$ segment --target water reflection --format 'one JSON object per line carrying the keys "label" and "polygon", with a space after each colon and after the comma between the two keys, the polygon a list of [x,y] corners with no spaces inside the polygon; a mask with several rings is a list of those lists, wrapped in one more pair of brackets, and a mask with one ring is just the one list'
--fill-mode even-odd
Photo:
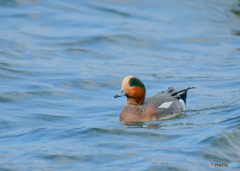
{"label": "water reflection", "polygon": [[233,32],[233,36],[234,35],[240,36],[240,31],[238,31],[234,30]]}
{"label": "water reflection", "polygon": [[0,0],[0,6],[13,6],[26,4],[40,1],[38,0]]}
{"label": "water reflection", "polygon": [[240,1],[238,0],[239,2],[237,5],[237,9],[235,8],[231,10],[231,12],[240,17],[240,11],[239,6],[240,8]]}
{"label": "water reflection", "polygon": [[161,127],[160,121],[159,123],[154,123],[140,122],[126,122],[123,124],[126,124],[124,125],[128,127],[126,128],[142,128],[157,129]]}

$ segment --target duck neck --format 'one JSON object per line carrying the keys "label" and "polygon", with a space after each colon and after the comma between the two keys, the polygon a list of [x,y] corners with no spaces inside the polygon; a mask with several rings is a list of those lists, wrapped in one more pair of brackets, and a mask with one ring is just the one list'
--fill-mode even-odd
{"label": "duck neck", "polygon": [[145,99],[145,97],[140,97],[136,98],[138,97],[133,98],[129,97],[127,99],[127,104],[136,105],[138,105],[136,106],[142,105]]}

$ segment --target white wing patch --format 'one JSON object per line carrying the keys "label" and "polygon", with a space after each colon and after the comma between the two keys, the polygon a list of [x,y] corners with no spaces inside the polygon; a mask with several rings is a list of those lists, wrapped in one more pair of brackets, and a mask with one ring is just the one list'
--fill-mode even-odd
{"label": "white wing patch", "polygon": [[185,104],[183,100],[181,98],[179,101],[182,105],[183,107],[184,112],[185,110]]}
{"label": "white wing patch", "polygon": [[158,108],[169,108],[170,106],[173,102],[173,101],[169,102],[166,102],[160,105]]}

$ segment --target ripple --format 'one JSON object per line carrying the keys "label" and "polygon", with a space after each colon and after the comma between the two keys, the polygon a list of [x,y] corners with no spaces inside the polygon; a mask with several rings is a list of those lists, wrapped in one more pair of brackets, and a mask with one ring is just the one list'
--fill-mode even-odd
{"label": "ripple", "polygon": [[11,91],[9,92],[4,92],[0,93],[0,102],[7,102],[20,101],[22,99],[30,98],[34,97],[47,96],[52,96],[63,97],[74,98],[81,99],[82,97],[78,95],[72,95],[68,93],[64,93],[59,91],[30,91],[26,92],[18,91]]}
{"label": "ripple", "polygon": [[111,7],[101,6],[96,4],[90,3],[92,4],[88,3],[83,3],[84,5],[93,9],[103,12],[113,14],[115,14],[126,17],[131,17],[132,15],[126,12],[123,12],[119,10],[110,8]]}
{"label": "ripple", "polygon": [[56,154],[58,155],[52,154],[54,155],[47,155],[42,158],[48,160],[53,161],[59,163],[68,163],[79,162],[83,162],[90,161],[91,160],[93,156],[85,156],[87,155],[81,156],[70,155],[66,155]]}
{"label": "ripple", "polygon": [[[239,75],[240,71],[239,62],[239,2],[222,0],[206,0],[195,2],[191,0],[181,1],[174,0],[161,3],[157,0],[136,2],[135,0],[95,1],[88,2],[72,1],[9,0],[0,2],[0,16],[1,20],[0,31],[0,81],[1,85],[0,94],[0,155],[1,163],[0,170],[85,170],[197,170],[211,170],[209,163],[214,162],[220,162],[240,163],[239,134],[239,115],[240,107]],[[170,119],[149,122],[125,123],[119,121],[119,115],[126,102],[126,98],[113,100],[113,95],[120,89],[122,79],[127,75],[133,75],[143,80],[147,88],[147,96],[153,95],[169,86],[173,86],[177,89],[184,88],[191,85],[198,88],[188,93],[187,113]]]}
{"label": "ripple", "polygon": [[98,88],[102,88],[107,89],[114,87],[113,85],[109,83],[97,82],[96,80],[92,79],[76,79],[72,80],[68,80],[64,82],[59,85],[61,87],[70,89],[71,88],[76,88],[90,90]]}

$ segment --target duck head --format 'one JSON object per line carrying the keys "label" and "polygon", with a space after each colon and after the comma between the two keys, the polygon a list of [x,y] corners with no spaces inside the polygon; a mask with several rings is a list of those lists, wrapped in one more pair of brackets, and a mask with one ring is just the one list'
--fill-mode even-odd
{"label": "duck head", "polygon": [[146,91],[145,86],[140,79],[137,78],[132,76],[128,76],[124,78],[122,82],[121,92],[113,97],[115,97],[115,98],[123,96],[126,96],[127,98],[127,104],[138,105],[142,105],[145,99],[145,97]]}

